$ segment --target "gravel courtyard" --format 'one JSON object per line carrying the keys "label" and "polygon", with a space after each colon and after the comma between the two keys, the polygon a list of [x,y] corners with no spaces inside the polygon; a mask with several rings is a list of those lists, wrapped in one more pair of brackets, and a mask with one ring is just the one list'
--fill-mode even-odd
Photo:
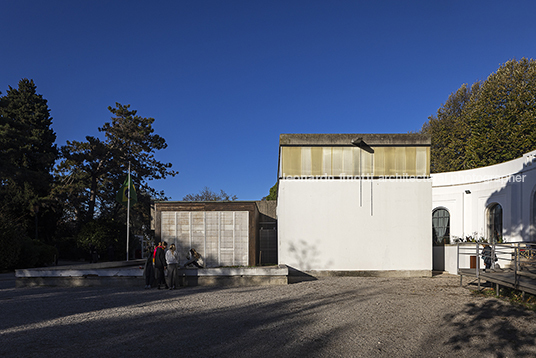
{"label": "gravel courtyard", "polygon": [[536,314],[495,299],[472,296],[466,281],[460,288],[458,276],[442,275],[432,278],[389,278],[333,277],[281,286],[226,288],[188,287],[173,291],[137,288],[63,288],[53,287],[15,288],[0,286],[0,357],[298,357],[536,357]]}

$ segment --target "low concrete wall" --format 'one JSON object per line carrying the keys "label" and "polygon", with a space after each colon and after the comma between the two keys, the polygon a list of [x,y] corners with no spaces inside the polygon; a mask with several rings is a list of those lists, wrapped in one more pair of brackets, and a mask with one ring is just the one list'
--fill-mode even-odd
{"label": "low concrete wall", "polygon": [[352,277],[432,277],[432,270],[364,270],[342,271],[337,271],[327,270],[323,271],[319,270],[314,270],[312,271],[305,271],[304,273],[308,275],[315,277],[335,277],[339,276]]}
{"label": "low concrete wall", "polygon": [[[15,274],[16,280],[16,287],[43,286],[82,287],[89,286],[135,286],[142,287],[146,284],[143,275],[144,260],[135,260],[127,262],[116,262],[41,268],[16,270]],[[288,283],[288,269],[284,264],[278,266],[256,267],[218,268],[194,269],[179,269],[178,276],[184,285],[189,286],[199,285],[204,286],[246,286],[269,285],[282,285]]]}

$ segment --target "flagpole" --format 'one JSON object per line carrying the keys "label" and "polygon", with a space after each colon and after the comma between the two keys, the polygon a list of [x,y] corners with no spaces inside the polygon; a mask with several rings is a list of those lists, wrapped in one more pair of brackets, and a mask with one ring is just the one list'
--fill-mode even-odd
{"label": "flagpole", "polygon": [[126,250],[126,261],[129,261],[129,223],[130,203],[130,199],[131,195],[130,190],[131,185],[130,170],[130,162],[129,160],[128,175],[128,185],[127,190],[128,194],[127,199],[127,231]]}

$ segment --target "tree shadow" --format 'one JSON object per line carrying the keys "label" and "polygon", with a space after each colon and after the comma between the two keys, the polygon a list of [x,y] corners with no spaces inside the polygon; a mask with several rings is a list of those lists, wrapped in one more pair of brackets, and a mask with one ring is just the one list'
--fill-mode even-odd
{"label": "tree shadow", "polygon": [[[98,289],[24,289],[21,296],[12,298],[12,303],[4,298],[1,304],[7,314],[0,324],[0,333],[5,344],[0,345],[0,356],[37,357],[54,357],[75,355],[81,357],[97,356],[105,357],[154,355],[158,356],[207,357],[265,357],[284,356],[289,357],[314,356],[345,330],[345,324],[335,325],[318,323],[317,316],[327,308],[334,309],[342,304],[356,304],[370,300],[377,293],[372,286],[362,286],[344,291],[335,296],[309,294],[304,296],[276,297],[261,301],[246,298],[260,290],[262,295],[270,293],[269,289],[257,287],[228,290],[202,287],[196,287],[173,291],[158,291]],[[245,304],[235,305],[233,299],[240,294]],[[213,303],[215,290],[219,290],[218,297],[221,302]],[[190,297],[195,299],[195,305],[183,303]]]}
{"label": "tree shadow", "polygon": [[[294,261],[296,261],[300,270],[305,271],[311,270],[314,267],[322,267],[322,263],[320,258],[322,254],[317,248],[314,244],[311,244],[304,240],[300,240],[297,242],[291,242],[289,246],[289,251],[294,257]],[[331,260],[324,264],[324,267],[329,267],[333,264]]]}
{"label": "tree shadow", "polygon": [[443,317],[443,325],[450,328],[447,330],[456,332],[443,343],[455,351],[470,351],[479,356],[488,356],[505,357],[513,354],[517,357],[528,356],[534,356],[534,346],[536,342],[535,331],[525,330],[512,324],[511,320],[515,319],[518,323],[519,319],[534,320],[534,314],[494,299],[488,299],[483,302],[467,304],[463,310],[455,314],[449,314]]}

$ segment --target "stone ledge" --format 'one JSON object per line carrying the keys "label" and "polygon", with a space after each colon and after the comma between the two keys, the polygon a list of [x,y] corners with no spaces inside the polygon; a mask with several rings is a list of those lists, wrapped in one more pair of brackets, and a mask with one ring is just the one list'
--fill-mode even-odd
{"label": "stone ledge", "polygon": [[[67,266],[48,268],[21,269],[15,271],[16,287],[37,286],[120,286],[144,286],[143,267],[144,260],[135,260],[134,262],[89,264]],[[178,269],[178,278],[186,285],[191,286],[195,285],[210,286],[241,286],[264,285],[279,285],[288,283],[288,269],[286,265],[259,267],[206,268],[200,269],[196,268]]]}
{"label": "stone ledge", "polygon": [[310,271],[306,271],[302,272],[299,271],[291,272],[291,276],[299,276],[304,274],[309,276],[318,277],[336,277],[340,276],[353,277],[432,277],[432,270],[350,270],[346,271],[326,270],[314,270]]}

